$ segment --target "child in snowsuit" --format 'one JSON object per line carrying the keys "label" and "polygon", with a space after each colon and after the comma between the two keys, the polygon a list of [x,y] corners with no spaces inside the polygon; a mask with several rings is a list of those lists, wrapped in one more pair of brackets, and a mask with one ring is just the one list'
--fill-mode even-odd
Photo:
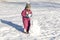
{"label": "child in snowsuit", "polygon": [[30,23],[30,17],[32,17],[32,11],[29,9],[31,8],[30,4],[27,3],[25,8],[22,12],[21,14],[22,16],[23,23],[24,27],[24,31],[25,33],[29,33]]}

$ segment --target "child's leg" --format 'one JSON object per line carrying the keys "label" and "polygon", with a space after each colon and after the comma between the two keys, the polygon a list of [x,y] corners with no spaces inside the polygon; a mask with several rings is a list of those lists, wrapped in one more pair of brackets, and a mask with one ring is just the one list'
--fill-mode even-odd
{"label": "child's leg", "polygon": [[24,20],[23,25],[24,23],[24,32],[27,32],[28,26],[28,20]]}
{"label": "child's leg", "polygon": [[30,24],[30,19],[28,22],[28,27],[27,31],[29,34]]}

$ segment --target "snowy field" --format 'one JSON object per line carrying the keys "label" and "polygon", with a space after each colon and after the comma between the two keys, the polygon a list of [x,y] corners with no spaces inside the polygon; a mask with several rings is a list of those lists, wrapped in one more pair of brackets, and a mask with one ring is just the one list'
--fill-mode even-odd
{"label": "snowy field", "polygon": [[[8,3],[0,3],[0,40],[60,40],[60,4],[56,3],[43,2],[37,3],[31,3],[32,8],[31,9],[33,13],[33,14],[31,21],[32,19],[32,25],[34,25],[34,26],[36,25],[37,26],[40,28],[40,32],[39,30],[40,33],[39,34],[41,35],[35,36],[37,34],[33,34],[33,37],[30,32],[30,34],[24,34],[23,31],[23,25],[22,21],[21,12],[24,8],[25,7],[25,3],[16,3],[18,2],[15,3],[11,2],[13,3],[9,2],[11,3],[6,2]],[[34,23],[35,23],[36,20],[36,24],[35,25],[33,23]],[[31,26],[31,27],[32,29],[33,26]],[[32,31],[31,29],[30,31]]]}

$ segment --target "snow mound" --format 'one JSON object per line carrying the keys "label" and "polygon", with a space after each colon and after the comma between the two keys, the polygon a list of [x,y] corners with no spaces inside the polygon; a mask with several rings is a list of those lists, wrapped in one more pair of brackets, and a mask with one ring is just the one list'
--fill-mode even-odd
{"label": "snow mound", "polygon": [[30,35],[32,36],[36,36],[40,35],[40,26],[38,25],[38,21],[36,19],[31,22],[33,22],[30,28]]}

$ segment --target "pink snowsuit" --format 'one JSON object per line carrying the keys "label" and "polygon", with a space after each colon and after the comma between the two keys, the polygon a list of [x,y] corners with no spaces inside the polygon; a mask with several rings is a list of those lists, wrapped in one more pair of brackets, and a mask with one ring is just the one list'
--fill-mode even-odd
{"label": "pink snowsuit", "polygon": [[30,13],[31,14],[33,13],[31,12],[33,11],[29,10],[24,9],[21,14],[22,16],[24,26],[24,30],[25,28],[28,32],[29,31],[30,25],[30,18],[27,18],[26,16],[26,12]]}

